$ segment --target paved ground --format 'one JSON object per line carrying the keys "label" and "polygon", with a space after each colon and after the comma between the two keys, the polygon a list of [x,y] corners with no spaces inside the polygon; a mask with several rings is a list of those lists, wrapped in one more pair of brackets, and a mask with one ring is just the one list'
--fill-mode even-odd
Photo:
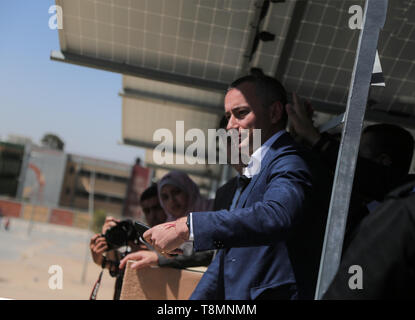
{"label": "paved ground", "polygon": [[[88,299],[93,286],[101,269],[93,263],[88,250],[88,260],[85,284],[81,280],[87,248],[91,234],[85,230],[42,223],[35,223],[30,235],[28,235],[29,222],[21,219],[12,219],[9,231],[5,231],[3,227],[0,228],[0,298],[25,299]],[[49,280],[51,276],[48,272],[51,265],[58,265],[62,267],[63,273],[63,290],[53,290],[49,288]],[[102,283],[98,293],[98,300],[107,299],[112,299],[114,281],[106,270],[102,279]]]}

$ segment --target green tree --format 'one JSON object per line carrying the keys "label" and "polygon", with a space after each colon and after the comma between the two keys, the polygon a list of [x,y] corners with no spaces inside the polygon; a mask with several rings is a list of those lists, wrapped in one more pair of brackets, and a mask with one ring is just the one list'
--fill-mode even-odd
{"label": "green tree", "polygon": [[63,151],[64,149],[64,143],[57,135],[50,133],[48,133],[44,135],[41,141],[41,144],[46,147],[57,150],[59,150]]}
{"label": "green tree", "polygon": [[99,209],[94,212],[93,220],[92,229],[95,233],[101,233],[102,227],[104,224],[106,217],[107,214],[105,210],[101,209]]}

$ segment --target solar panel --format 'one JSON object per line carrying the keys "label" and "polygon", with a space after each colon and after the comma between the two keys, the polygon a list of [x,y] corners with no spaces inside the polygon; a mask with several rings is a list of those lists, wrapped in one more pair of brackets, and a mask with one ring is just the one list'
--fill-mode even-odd
{"label": "solar panel", "polygon": [[290,89],[307,98],[340,104],[345,104],[347,99],[347,92],[352,70],[359,31],[348,29],[348,9],[351,3],[335,1],[331,2],[308,1],[303,18],[300,23],[298,35],[294,41],[294,45],[283,80],[286,85]]}
{"label": "solar panel", "polygon": [[123,76],[123,88],[125,91],[131,90],[145,94],[151,94],[151,95],[167,101],[177,102],[179,101],[190,106],[200,106],[200,109],[215,109],[214,112],[222,115],[224,113],[223,108],[223,101],[224,93],[220,93],[194,88],[168,83],[141,78],[128,76]]}
{"label": "solar panel", "polygon": [[174,133],[176,130],[176,121],[184,121],[184,132],[194,128],[198,128],[207,133],[207,129],[215,129],[218,125],[220,119],[218,115],[194,110],[190,110],[180,107],[138,99],[123,97],[123,139],[146,141],[150,144],[153,140],[154,132],[159,129],[167,129]]}
{"label": "solar panel", "polygon": [[[328,1],[318,0],[270,3],[268,11],[257,30],[253,26],[259,10],[258,5],[262,1],[246,0],[55,0],[63,7],[64,19],[64,29],[60,32],[61,48],[64,53],[71,53],[103,61],[97,66],[102,68],[105,63],[118,63],[120,72],[128,73],[129,68],[143,68],[148,71],[146,76],[161,72],[188,79],[186,85],[206,86],[200,81],[210,81],[209,86],[223,91],[228,83],[243,73],[250,67],[260,67],[266,74],[275,75],[276,70],[283,70],[279,77],[290,92],[294,91],[303,97],[333,106],[332,110],[339,112],[345,104],[360,30],[351,30],[348,25],[351,15],[348,11],[352,5],[364,6],[364,0],[348,1]],[[380,36],[378,49],[386,83],[386,88],[371,88],[371,110],[414,115],[413,108],[415,102],[415,77],[413,57],[415,50],[414,22],[415,2],[407,0],[390,1],[388,17],[385,27]],[[260,41],[251,61],[247,66],[252,35],[257,31],[267,31],[275,35],[275,41]],[[296,18],[298,6],[304,10],[300,20]],[[174,77],[164,77],[165,81],[171,82]],[[297,27],[298,32],[290,34]]]}
{"label": "solar panel", "polygon": [[142,0],[138,1],[70,0],[61,0],[64,14],[64,35],[67,45],[66,49],[74,53],[153,69],[221,82],[228,82],[234,79],[240,72],[241,61],[245,52],[250,31],[249,25],[255,12],[254,1],[228,1],[225,10],[222,5],[215,6],[210,4],[221,2],[185,0]]}
{"label": "solar panel", "polygon": [[[161,129],[168,129],[172,134],[172,144],[177,147],[181,147],[175,142],[178,135],[177,121],[183,121],[183,134],[187,133],[189,129],[197,128],[201,130],[208,139],[208,129],[216,129],[223,114],[223,95],[215,92],[169,84],[146,79],[124,76],[123,83],[122,136],[125,143],[132,144],[146,148],[146,165],[161,166],[201,174],[201,175],[210,173],[211,178],[219,178],[220,166],[216,165],[192,164],[193,157],[184,157],[179,154],[174,155],[174,163],[160,164],[154,155],[153,149],[162,142],[155,139],[154,133]],[[195,142],[204,150],[209,151],[209,139],[189,141],[185,141],[183,135],[183,147],[186,148]],[[198,157],[200,161],[206,160],[202,157]]]}
{"label": "solar panel", "polygon": [[379,41],[379,52],[386,83],[385,91],[377,88],[372,89],[372,98],[381,103],[374,108],[380,110],[397,113],[414,114],[415,94],[415,72],[414,68],[415,42],[415,3],[412,1],[400,1],[401,6],[396,6],[392,8],[394,13],[389,20],[389,24],[385,28],[384,32],[381,33]]}
{"label": "solar panel", "polygon": [[295,5],[295,1],[288,1],[286,2],[272,4],[269,9],[261,29],[269,32],[275,35],[275,40],[266,42],[260,40],[258,47],[251,64],[252,67],[262,68],[263,72],[273,77],[277,68],[281,53],[282,50],[286,41],[291,39],[286,39],[286,37],[290,23],[291,23],[292,13]]}
{"label": "solar panel", "polygon": [[[294,44],[283,79],[284,84],[291,90],[306,98],[341,105],[346,105],[348,91],[360,29],[353,30],[348,27],[348,21],[352,15],[348,12],[351,5],[360,5],[364,7],[364,1],[324,1],[314,0],[308,1],[304,15],[300,23],[298,36],[294,40]],[[390,4],[388,19],[383,31],[381,31],[378,48],[383,71],[386,82],[386,88],[371,88],[370,99],[374,100],[371,109],[389,112],[402,112],[414,115],[413,106],[415,102],[415,73],[413,69],[415,49],[414,20],[410,18],[410,14],[414,11],[415,3],[408,1],[400,1],[400,6]]]}

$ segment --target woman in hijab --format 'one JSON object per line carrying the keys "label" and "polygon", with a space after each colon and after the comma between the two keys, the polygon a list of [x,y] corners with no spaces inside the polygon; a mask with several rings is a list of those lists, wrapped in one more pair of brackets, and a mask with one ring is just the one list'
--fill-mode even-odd
{"label": "woman in hijab", "polygon": [[177,171],[172,171],[166,175],[158,182],[158,192],[161,205],[167,214],[167,221],[172,221],[184,216],[192,212],[209,211],[213,209],[213,200],[209,200],[200,195],[198,186],[191,180],[187,174]]}

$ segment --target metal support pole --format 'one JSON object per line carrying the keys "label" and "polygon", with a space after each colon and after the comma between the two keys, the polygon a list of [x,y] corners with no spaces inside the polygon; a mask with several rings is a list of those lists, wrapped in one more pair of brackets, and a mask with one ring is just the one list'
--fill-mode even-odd
{"label": "metal support pole", "polygon": [[36,195],[38,194],[38,190],[40,187],[41,186],[37,186],[36,192],[32,192],[31,199],[30,204],[31,202],[31,210],[28,227],[27,234],[29,236],[30,236],[34,226],[34,215],[36,204],[37,206]]}
{"label": "metal support pole", "polygon": [[349,92],[344,124],[333,185],[332,194],[321,261],[315,299],[321,299],[327,290],[339,267],[343,243],[345,227],[349,208],[350,197],[354,178],[354,174],[368,95],[378,41],[379,33],[385,22],[388,0],[366,0],[362,29],[360,35]]}
{"label": "metal support pole", "polygon": [[29,142],[25,144],[25,145],[23,158],[19,176],[18,181],[17,198],[23,201],[24,185],[25,180],[27,172],[31,154],[32,148],[32,146],[30,142]]}
{"label": "metal support pole", "polygon": [[345,113],[343,113],[339,115],[330,120],[323,124],[318,128],[319,132],[322,133],[332,129],[344,123],[345,119]]}
{"label": "metal support pole", "polygon": [[87,267],[89,259],[90,254],[89,241],[90,233],[93,221],[94,203],[94,196],[95,174],[95,170],[94,168],[90,177],[89,186],[88,194],[89,192],[89,206],[88,204],[89,218],[88,229],[86,243],[87,243],[82,275],[81,280],[82,283],[84,284],[86,280]]}
{"label": "metal support pole", "polygon": [[252,51],[257,33],[263,22],[261,18],[261,14],[265,1],[266,0],[258,0],[254,3],[255,7],[255,11],[254,16],[250,24],[250,30],[246,48],[243,57],[243,61],[240,70],[239,76],[243,76],[248,72],[250,67],[251,51]]}

